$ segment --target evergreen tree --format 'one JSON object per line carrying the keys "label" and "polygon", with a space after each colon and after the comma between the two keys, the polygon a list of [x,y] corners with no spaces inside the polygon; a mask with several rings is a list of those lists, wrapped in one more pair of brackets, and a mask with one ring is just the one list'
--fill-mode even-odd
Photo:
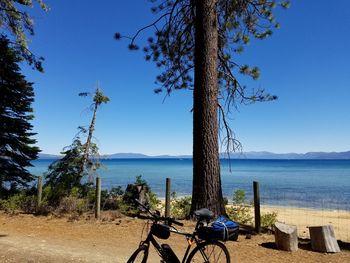
{"label": "evergreen tree", "polygon": [[97,110],[101,105],[103,103],[107,103],[109,102],[109,98],[103,94],[102,90],[101,90],[98,86],[93,94],[92,94],[88,92],[83,92],[78,95],[84,97],[85,97],[89,95],[93,95],[93,102],[90,106],[90,110],[91,108],[93,112],[93,114],[88,130],[88,134],[86,142],[84,146],[84,152],[80,170],[79,175],[80,173],[82,177],[83,176],[86,165],[88,163],[88,159],[97,154],[93,152],[91,153],[90,154],[90,149],[94,149],[95,145],[92,145],[92,138],[95,127]]}
{"label": "evergreen tree", "polygon": [[[83,92],[78,95],[84,97],[93,94],[93,102],[90,106],[93,113],[88,129],[80,126],[78,134],[74,139],[72,144],[69,146],[64,148],[62,154],[63,158],[54,162],[48,167],[48,171],[45,175],[46,181],[46,186],[48,186],[52,189],[48,198],[51,204],[56,205],[62,197],[68,196],[73,188],[77,188],[81,190],[81,194],[85,194],[91,182],[91,178],[87,178],[86,182],[82,182],[83,177],[87,175],[92,177],[96,171],[100,166],[98,148],[96,144],[92,140],[95,127],[97,111],[101,104],[109,101],[108,97],[104,96],[100,88],[97,88],[94,93]],[[80,136],[87,134],[87,138],[85,143],[82,143]]]}
{"label": "evergreen tree", "polygon": [[[79,189],[81,194],[85,194],[90,184],[82,182],[81,167],[84,162],[85,145],[81,141],[79,134],[74,139],[72,144],[64,148],[62,152],[63,158],[55,161],[49,165],[47,173],[45,175],[46,182],[44,187],[50,187],[52,191],[48,191],[48,200],[51,205],[57,205],[62,198],[69,195],[73,188]],[[95,170],[99,168],[99,164],[94,157],[90,157],[87,161],[86,167],[87,169]],[[91,143],[89,153],[94,156],[98,155],[98,149],[95,143]],[[81,133],[85,133],[86,129],[81,129]]]}
{"label": "evergreen tree", "polygon": [[251,37],[259,39],[263,39],[271,35],[273,27],[280,27],[273,14],[273,9],[277,6],[288,7],[288,1],[258,0],[150,0],[154,5],[151,11],[158,16],[154,21],[137,31],[135,35],[128,37],[116,33],[115,38],[119,39],[125,37],[130,39],[129,50],[135,50],[140,49],[136,43],[138,36],[145,30],[151,28],[155,30],[155,37],[148,38],[148,44],[144,48],[146,60],[154,61],[162,71],[156,80],[160,86],[154,91],[159,92],[165,90],[169,95],[173,90],[182,89],[188,89],[193,90],[193,174],[192,211],[202,207],[207,207],[217,214],[225,213],[221,186],[219,154],[219,131],[223,130],[224,134],[222,142],[228,153],[232,150],[240,149],[241,145],[235,138],[226,118],[232,107],[236,107],[240,103],[250,103],[273,100],[278,97],[266,93],[261,88],[250,93],[240,81],[239,74],[247,75],[256,80],[259,76],[259,68],[241,64],[234,60],[243,50],[245,45],[249,43]]}
{"label": "evergreen tree", "polygon": [[30,122],[33,118],[33,110],[31,106],[34,100],[34,95],[32,83],[26,81],[24,76],[20,72],[19,64],[21,60],[20,56],[13,49],[9,47],[9,40],[5,37],[0,35],[0,130],[0,194],[4,194],[10,189],[14,190],[20,186],[25,186],[34,179],[27,169],[31,165],[31,161],[37,158],[39,148],[33,145],[37,142],[33,137],[36,133],[32,133],[32,126]]}

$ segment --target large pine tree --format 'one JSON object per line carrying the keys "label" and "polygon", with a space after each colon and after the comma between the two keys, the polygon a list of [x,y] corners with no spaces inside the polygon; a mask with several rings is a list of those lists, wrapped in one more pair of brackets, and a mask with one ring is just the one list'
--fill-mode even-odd
{"label": "large pine tree", "polygon": [[148,43],[144,48],[146,55],[145,59],[155,62],[162,71],[157,78],[157,83],[161,86],[154,91],[159,92],[165,90],[169,95],[173,90],[184,89],[193,90],[193,172],[192,211],[202,207],[207,207],[217,214],[225,213],[221,186],[219,152],[219,132],[223,130],[222,146],[226,148],[227,153],[240,147],[240,143],[236,140],[226,117],[232,109],[241,103],[245,104],[260,101],[269,101],[277,98],[260,89],[250,92],[240,81],[240,74],[247,75],[256,80],[259,76],[259,68],[238,63],[237,57],[243,50],[245,45],[249,43],[250,38],[263,39],[271,35],[273,27],[280,27],[273,14],[274,8],[279,5],[285,8],[289,5],[287,0],[150,0],[154,5],[151,11],[158,16],[153,22],[140,29],[132,36],[123,36],[119,33],[115,34],[116,39],[125,38],[130,39],[129,49],[135,50],[139,48],[136,42],[140,33],[148,29],[154,29],[155,37],[148,38]]}
{"label": "large pine tree", "polygon": [[0,35],[0,196],[4,194],[11,189],[15,189],[22,186],[26,186],[29,182],[33,180],[33,177],[27,169],[31,165],[31,161],[37,158],[39,148],[33,145],[37,142],[33,137],[36,134],[32,132],[32,126],[30,122],[33,118],[33,113],[32,104],[34,100],[34,95],[32,83],[26,81],[25,77],[21,74],[19,64],[22,60],[15,50],[9,47],[9,42],[7,38]]}

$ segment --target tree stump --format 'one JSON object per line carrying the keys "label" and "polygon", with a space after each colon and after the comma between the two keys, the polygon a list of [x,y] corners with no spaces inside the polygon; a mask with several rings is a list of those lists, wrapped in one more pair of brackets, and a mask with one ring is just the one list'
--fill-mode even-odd
{"label": "tree stump", "polygon": [[298,246],[297,227],[294,225],[289,225],[277,222],[274,226],[275,232],[275,241],[277,249],[281,250],[290,251],[296,251],[298,250]]}
{"label": "tree stump", "polygon": [[128,184],[123,197],[123,201],[127,203],[128,204],[132,204],[136,207],[134,208],[138,207],[138,204],[133,200],[137,199],[143,204],[147,206],[147,204],[148,206],[150,201],[149,198],[149,193],[148,195],[149,189],[144,185]]}
{"label": "tree stump", "polygon": [[309,229],[312,250],[322,252],[329,252],[333,253],[340,252],[340,249],[334,234],[333,226],[331,225],[326,225],[322,226],[310,226]]}

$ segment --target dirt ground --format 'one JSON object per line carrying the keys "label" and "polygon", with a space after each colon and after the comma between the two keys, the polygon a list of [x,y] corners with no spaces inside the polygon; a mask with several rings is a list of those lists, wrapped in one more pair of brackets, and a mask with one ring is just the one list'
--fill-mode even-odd
{"label": "dirt ground", "polygon": [[[74,221],[67,218],[60,218],[28,215],[22,214],[11,216],[0,212],[0,262],[74,262],[126,262],[128,258],[137,247],[141,239],[142,229],[145,238],[147,227],[144,220],[125,217],[112,220],[110,215],[105,214],[100,222],[88,217]],[[306,262],[324,263],[333,262],[350,262],[350,244],[341,244],[342,252],[335,254],[320,253],[311,251],[309,244],[300,244],[298,251],[293,253],[274,250],[274,235],[263,234],[254,236],[250,239],[246,239],[244,235],[240,235],[238,241],[226,243],[231,255],[231,262],[273,262],[295,262],[299,263]],[[173,234],[169,239],[160,241],[169,244],[180,258],[183,254],[187,243],[183,236]],[[159,262],[160,260],[154,251],[150,253],[149,262]],[[185,227],[180,230],[189,231],[193,230],[193,223],[186,220]]]}

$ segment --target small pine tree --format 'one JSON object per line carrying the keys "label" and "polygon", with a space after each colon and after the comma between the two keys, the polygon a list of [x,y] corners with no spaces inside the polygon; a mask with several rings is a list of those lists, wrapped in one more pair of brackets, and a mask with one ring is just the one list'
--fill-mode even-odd
{"label": "small pine tree", "polygon": [[33,113],[32,104],[34,100],[34,95],[32,83],[26,81],[25,77],[20,72],[20,68],[18,64],[21,62],[21,58],[14,49],[10,48],[8,39],[0,35],[0,124],[0,197],[5,195],[10,190],[14,190],[21,186],[27,186],[28,183],[33,180],[33,177],[27,169],[31,165],[31,161],[37,158],[37,154],[41,151],[35,146],[36,140],[32,138],[36,134],[31,131],[33,126],[29,122],[34,118]]}
{"label": "small pine tree", "polygon": [[[52,191],[48,191],[47,199],[51,205],[57,205],[62,197],[70,196],[72,188],[76,188],[80,190],[80,194],[84,194],[88,189],[89,185],[81,182],[80,168],[83,162],[84,145],[81,142],[80,138],[76,137],[71,145],[64,148],[61,154],[64,154],[63,158],[55,161],[48,166],[48,171],[45,175],[46,181],[45,187],[49,187]],[[93,151],[96,155],[97,151],[97,146],[94,144],[92,144]],[[91,159],[89,162],[92,165]]]}
{"label": "small pine tree", "polygon": [[[88,192],[91,185],[92,178],[88,178],[87,182],[82,182],[83,177],[86,175],[92,176],[95,171],[100,167],[98,148],[96,144],[92,142],[93,134],[95,127],[96,117],[97,111],[101,104],[109,101],[108,97],[104,96],[101,90],[98,87],[95,92],[92,94],[85,92],[78,95],[84,97],[93,94],[93,102],[91,106],[93,113],[92,119],[88,129],[80,126],[78,135],[74,139],[72,144],[64,148],[62,153],[64,157],[54,162],[48,167],[48,171],[45,175],[46,181],[45,187],[49,187],[51,189],[47,197],[51,205],[57,205],[62,198],[70,195],[73,188],[79,189],[81,195],[84,195]],[[79,135],[83,135],[87,133],[87,138],[86,143],[82,143]]]}

